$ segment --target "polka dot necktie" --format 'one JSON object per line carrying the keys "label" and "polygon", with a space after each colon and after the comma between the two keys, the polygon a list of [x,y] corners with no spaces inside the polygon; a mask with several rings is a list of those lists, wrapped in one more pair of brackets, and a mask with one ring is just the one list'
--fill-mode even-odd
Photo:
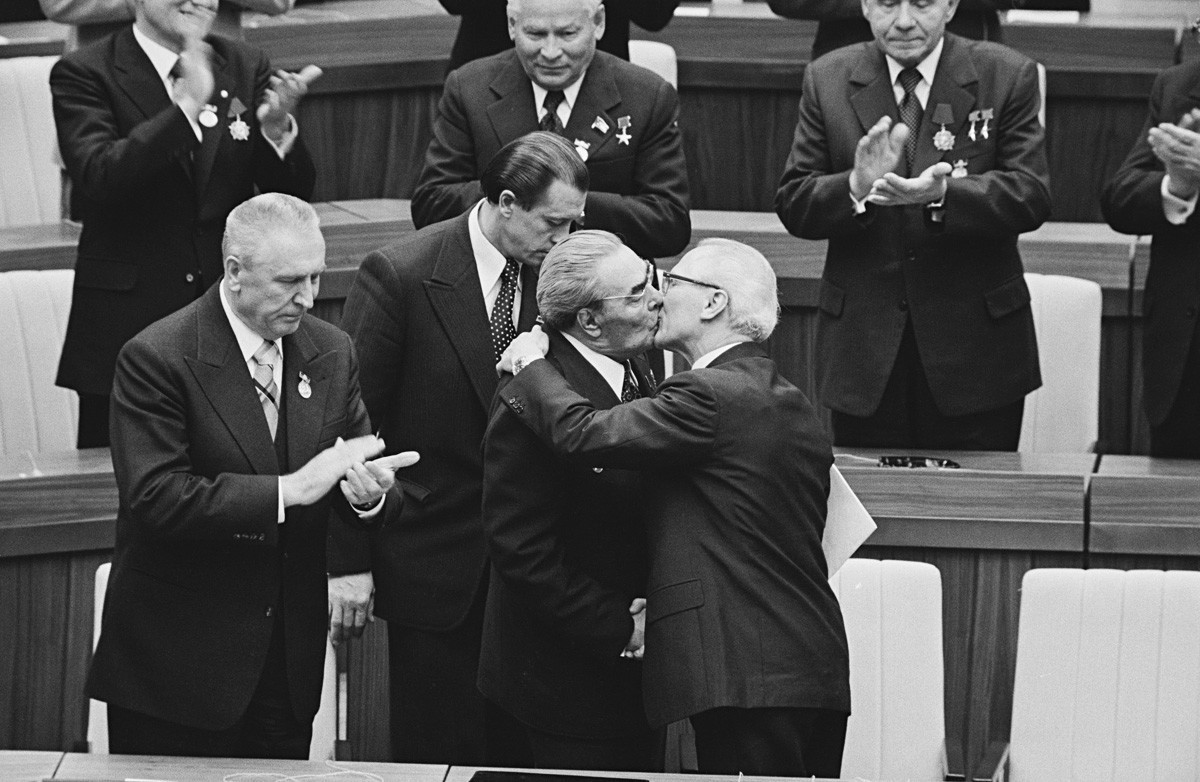
{"label": "polka dot necktie", "polygon": [[621,402],[625,403],[633,401],[641,397],[635,377],[632,370],[632,364],[627,360],[624,365],[625,369],[621,397]]}
{"label": "polka dot necktie", "polygon": [[516,330],[513,320],[514,301],[520,272],[520,263],[510,258],[506,263],[501,279],[501,287],[491,313],[490,328],[496,361],[500,361],[500,356],[516,336]]}
{"label": "polka dot necktie", "polygon": [[276,435],[279,414],[278,405],[278,388],[274,379],[273,365],[278,358],[278,351],[274,342],[264,340],[262,344],[253,355],[251,359],[254,365],[253,379],[264,411],[272,438]]}
{"label": "polka dot necktie", "polygon": [[558,90],[547,92],[543,102],[543,107],[546,111],[539,123],[540,129],[562,135],[565,129],[557,110],[558,106],[565,100],[564,92]]}
{"label": "polka dot necktie", "polygon": [[923,109],[915,91],[922,78],[920,73],[914,68],[906,68],[899,73],[898,80],[904,91],[904,95],[899,107],[901,121],[909,128],[909,133],[905,143],[905,155],[907,170],[911,174],[917,142],[917,137],[923,113]]}

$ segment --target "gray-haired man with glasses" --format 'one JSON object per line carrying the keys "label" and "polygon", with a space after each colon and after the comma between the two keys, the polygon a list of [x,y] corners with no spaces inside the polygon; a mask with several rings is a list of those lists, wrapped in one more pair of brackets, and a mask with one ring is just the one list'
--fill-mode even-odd
{"label": "gray-haired man with glasses", "polygon": [[701,773],[838,777],[850,704],[846,637],[838,604],[829,587],[822,547],[832,454],[829,439],[805,394],[783,378],[759,344],[770,336],[778,320],[776,279],[766,259],[751,247],[727,240],[707,240],[688,253],[664,279],[664,293],[655,345],[684,354],[693,368],[664,380],[654,395],[605,409],[583,397],[544,355],[547,338],[534,332],[517,337],[506,354],[517,374],[499,397],[509,412],[563,459],[579,468],[632,468],[649,473],[645,501],[649,556],[644,663],[644,705],[652,727],[691,718]]}
{"label": "gray-haired man with glasses", "polygon": [[[645,495],[640,472],[568,464],[535,438],[510,405],[509,396],[502,386],[493,404],[484,446],[483,520],[492,570],[485,615],[479,678],[481,692],[522,724],[533,764],[543,768],[654,770],[654,740],[642,709],[640,659],[645,620],[644,599],[646,582]],[[654,393],[654,380],[642,355],[652,345],[662,298],[652,284],[653,268],[609,232],[592,230],[573,233],[550,250],[541,267],[536,295],[549,343],[548,362],[599,410]]]}

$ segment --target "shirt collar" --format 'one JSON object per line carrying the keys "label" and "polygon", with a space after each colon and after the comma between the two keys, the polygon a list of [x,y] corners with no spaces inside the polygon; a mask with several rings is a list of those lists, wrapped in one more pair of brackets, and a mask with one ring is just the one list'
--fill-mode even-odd
{"label": "shirt collar", "polygon": [[[228,298],[222,279],[218,284],[222,308],[229,322],[245,362],[249,362],[264,340],[262,336],[255,332],[239,318],[233,310]],[[281,340],[277,339],[274,343],[279,355],[283,355]]]}
{"label": "shirt collar", "polygon": [[507,260],[503,254],[494,246],[484,233],[480,221],[480,216],[484,200],[480,200],[474,207],[468,217],[468,224],[469,236],[481,288],[485,296],[502,276]]}
{"label": "shirt collar", "polygon": [[[564,96],[563,104],[567,107],[568,117],[573,108],[585,77],[587,69],[570,85],[562,89]],[[540,116],[543,104],[548,91],[532,80],[530,80],[534,95],[535,108]]]}
{"label": "shirt collar", "polygon": [[623,392],[625,373],[625,364],[608,357],[588,347],[575,337],[565,332],[560,332],[564,338],[573,345],[584,359],[599,372],[619,400]]}
{"label": "shirt collar", "polygon": [[163,46],[146,35],[134,23],[133,32],[136,41],[148,57],[161,80],[167,82],[169,74],[179,58],[179,54]]}
{"label": "shirt collar", "polygon": [[692,365],[691,369],[699,369],[709,367],[712,362],[726,351],[739,344],[742,344],[750,340],[740,340],[722,346],[699,357]]}
{"label": "shirt collar", "polygon": [[[944,34],[933,50],[916,66],[916,70],[920,73],[925,83],[931,86],[938,66],[945,42]],[[885,55],[890,77],[890,84],[896,85],[899,74],[905,68],[889,55]]]}

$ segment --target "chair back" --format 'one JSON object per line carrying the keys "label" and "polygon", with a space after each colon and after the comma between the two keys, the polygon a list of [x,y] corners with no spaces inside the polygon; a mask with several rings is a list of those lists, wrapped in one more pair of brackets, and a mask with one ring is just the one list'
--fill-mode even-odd
{"label": "chair back", "polygon": [[55,386],[54,382],[70,307],[73,270],[47,270],[43,271],[15,271],[0,273],[0,366],[5,368],[0,374],[0,455],[75,448],[79,401],[75,393]]}
{"label": "chair back", "polygon": [[57,149],[57,138],[51,103],[49,72],[58,57],[33,57],[0,58],[0,148],[0,228],[17,226],[55,223],[61,219],[62,180]]}
{"label": "chair back", "polygon": [[1026,397],[1018,450],[1024,452],[1078,453],[1094,451],[1098,433],[1099,403],[1100,349],[1102,298],[1100,286],[1095,282],[1066,276],[1026,273],[1025,278],[1030,291],[1043,385]]}
{"label": "chair back", "polygon": [[939,780],[945,775],[945,743],[941,581],[938,569],[928,563],[851,558],[829,582],[840,602],[848,639],[852,712],[848,723],[841,778]]}
{"label": "chair back", "polygon": [[1062,780],[1165,782],[1169,780],[1200,779],[1200,618],[1200,572],[1135,570],[1034,569],[1023,578],[1014,684],[1009,770],[1011,782]]}
{"label": "chair back", "polygon": [[654,72],[674,87],[678,87],[678,78],[677,57],[674,48],[668,44],[645,40],[629,40],[630,62]]}

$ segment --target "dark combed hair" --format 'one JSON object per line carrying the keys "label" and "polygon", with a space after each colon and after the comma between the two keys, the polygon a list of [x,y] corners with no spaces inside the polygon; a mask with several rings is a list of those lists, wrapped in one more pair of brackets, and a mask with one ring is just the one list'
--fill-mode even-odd
{"label": "dark combed hair", "polygon": [[503,191],[508,190],[514,194],[517,204],[524,209],[531,209],[537,204],[554,181],[561,181],[586,193],[589,186],[589,173],[573,146],[555,133],[539,131],[524,135],[501,148],[489,162],[481,177],[481,183],[485,196],[490,203],[497,204]]}

